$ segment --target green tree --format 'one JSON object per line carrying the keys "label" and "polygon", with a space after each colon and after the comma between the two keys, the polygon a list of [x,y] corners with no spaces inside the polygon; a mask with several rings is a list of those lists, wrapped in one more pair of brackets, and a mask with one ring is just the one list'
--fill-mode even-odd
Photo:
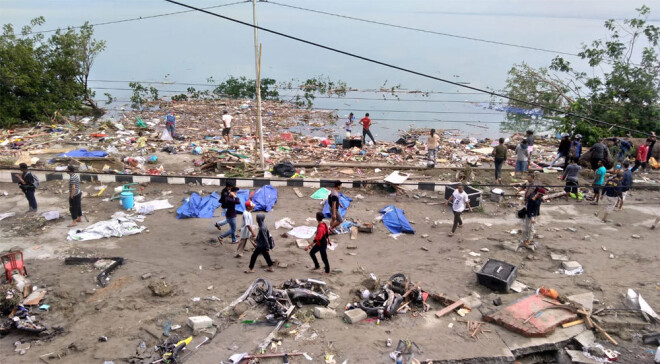
{"label": "green tree", "polygon": [[[91,26],[85,25],[79,34],[72,29],[58,30],[48,40],[40,33],[33,33],[34,28],[43,25],[45,21],[42,16],[32,20],[29,25],[23,27],[20,34],[16,34],[11,24],[4,24],[0,38],[0,126],[7,127],[20,122],[52,121],[59,114],[65,115],[86,111],[82,109],[83,102],[92,97],[86,86],[86,82],[93,59],[104,47],[93,46],[87,50],[82,50],[85,46],[84,40],[91,40],[92,34]],[[83,55],[89,59],[84,59]]]}
{"label": "green tree", "polygon": [[[219,97],[240,98],[256,99],[256,80],[247,78],[243,76],[238,78],[231,76],[225,81],[219,84],[212,92]],[[260,93],[263,100],[279,100],[279,93],[275,87],[277,82],[273,79],[267,78],[263,78],[261,81]]]}
{"label": "green tree", "polygon": [[[584,46],[578,56],[589,64],[590,72],[577,71],[568,61],[561,57],[554,58],[548,67],[534,68],[524,63],[514,65],[509,72],[504,92],[507,96],[561,110],[561,114],[545,110],[545,118],[556,121],[552,124],[555,130],[582,134],[589,145],[602,137],[615,133],[642,136],[658,129],[660,117],[660,67],[659,50],[660,28],[647,22],[651,12],[649,7],[643,5],[638,11],[637,17],[619,22],[612,19],[606,21],[604,25],[609,34],[607,38],[596,40]],[[565,114],[565,112],[578,114],[623,127],[619,128]],[[527,104],[509,100],[509,106],[529,108]],[[640,132],[631,132],[623,128],[633,129]]]}

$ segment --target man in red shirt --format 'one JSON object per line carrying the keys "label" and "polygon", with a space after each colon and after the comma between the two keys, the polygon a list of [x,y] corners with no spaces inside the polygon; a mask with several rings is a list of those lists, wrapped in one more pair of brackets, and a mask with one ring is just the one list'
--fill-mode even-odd
{"label": "man in red shirt", "polygon": [[362,118],[359,122],[359,124],[361,124],[363,128],[362,133],[363,134],[362,138],[364,143],[366,144],[366,135],[368,135],[371,139],[372,140],[374,145],[376,145],[375,139],[369,129],[371,124],[371,121],[369,117],[369,113],[366,113],[364,118]]}
{"label": "man in red shirt", "polygon": [[318,223],[316,234],[313,242],[306,247],[304,251],[309,251],[311,248],[310,255],[314,264],[313,270],[317,270],[321,268],[315,254],[320,251],[321,258],[324,264],[325,271],[324,275],[329,275],[330,269],[326,251],[329,243],[329,229],[327,225],[323,221],[324,216],[322,212],[316,212],[316,219]]}
{"label": "man in red shirt", "polygon": [[634,172],[641,166],[643,171],[644,169],[645,171],[647,164],[647,159],[649,148],[651,141],[647,139],[645,144],[638,147],[635,163],[634,167],[630,171]]}

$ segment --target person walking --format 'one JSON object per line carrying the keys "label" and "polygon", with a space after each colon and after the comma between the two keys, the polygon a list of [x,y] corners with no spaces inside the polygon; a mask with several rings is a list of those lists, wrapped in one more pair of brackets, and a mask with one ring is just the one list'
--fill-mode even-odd
{"label": "person walking", "polygon": [[564,169],[568,164],[568,155],[570,151],[571,142],[568,134],[564,133],[560,142],[557,153],[556,158],[551,162],[550,167],[552,168],[559,159],[564,158],[565,162],[564,163]]}
{"label": "person walking", "polygon": [[273,266],[274,264],[270,256],[269,251],[273,249],[273,239],[269,231],[265,222],[265,214],[257,214],[257,221],[259,229],[256,239],[256,247],[250,258],[249,269],[244,272],[247,273],[254,273],[254,266],[259,255],[263,256],[268,266],[268,268],[264,271],[270,272],[274,272]]}
{"label": "person walking", "polygon": [[641,165],[643,171],[647,168],[647,163],[649,148],[651,144],[651,140],[647,139],[645,143],[646,144],[641,145],[638,147],[635,161],[635,164],[631,171],[634,173]]}
{"label": "person walking", "polygon": [[345,124],[346,136],[348,138],[350,138],[352,130],[355,120],[354,114],[351,112],[349,115]]}
{"label": "person walking", "polygon": [[223,128],[222,132],[222,136],[228,146],[231,142],[231,125],[233,117],[229,114],[227,110],[224,110],[223,113],[222,118]]}
{"label": "person walking", "polygon": [[527,141],[527,145],[529,153],[529,154],[530,161],[533,153],[535,142],[535,140],[534,131],[530,130],[527,130],[525,140]]}
{"label": "person walking", "polygon": [[520,172],[520,177],[522,177],[527,170],[529,166],[530,152],[527,143],[528,143],[527,139],[523,139],[521,143],[517,146],[515,150],[516,156],[516,162],[514,174],[517,178],[518,172]]}
{"label": "person walking", "polygon": [[248,240],[252,243],[253,247],[256,247],[256,243],[253,241],[256,237],[253,227],[253,218],[251,213],[254,208],[254,203],[248,199],[245,204],[245,210],[242,215],[242,223],[240,240],[237,248],[235,257],[238,258],[242,257]]}
{"label": "person walking", "polygon": [[369,117],[369,113],[366,113],[364,118],[362,118],[359,122],[360,125],[362,125],[362,135],[363,143],[366,144],[366,136],[368,135],[371,139],[374,145],[376,145],[377,144],[370,130],[370,126],[372,123],[371,119]]}
{"label": "person walking", "polygon": [[[621,197],[621,182],[622,174],[619,172],[607,181],[604,187],[604,195],[606,199],[606,204],[603,215],[602,222],[606,223],[610,221],[606,219],[608,216],[614,209],[618,204]],[[596,216],[599,214],[596,212]]]}
{"label": "person walking", "polygon": [[175,134],[176,122],[176,117],[173,111],[170,111],[166,116],[166,128],[170,135],[174,138]]}
{"label": "person walking", "polygon": [[622,163],[625,160],[628,153],[632,148],[633,147],[632,143],[626,140],[620,139],[616,137],[612,138],[608,138],[605,140],[611,141],[615,144],[614,145],[618,151],[616,158],[616,162]]}
{"label": "person walking", "polygon": [[604,162],[606,157],[609,152],[609,150],[605,144],[601,140],[599,142],[593,145],[589,150],[589,152],[592,152],[590,160],[592,170],[595,170],[599,168],[599,160]]}
{"label": "person walking", "polygon": [[598,167],[595,172],[595,176],[593,184],[593,191],[595,195],[595,201],[590,204],[597,205],[601,198],[602,192],[602,188],[604,184],[605,178],[607,172],[604,164],[604,160],[601,158],[598,162]]}
{"label": "person walking", "polygon": [[547,192],[545,188],[537,187],[534,191],[533,196],[526,201],[526,212],[523,220],[521,237],[523,246],[530,248],[534,251],[533,241],[535,230],[534,226],[538,217],[540,214],[540,207],[543,202],[543,197]]}
{"label": "person walking", "polygon": [[324,275],[328,275],[330,272],[330,267],[327,255],[327,247],[329,244],[329,227],[323,222],[324,216],[322,212],[316,212],[316,219],[318,223],[314,241],[306,247],[304,251],[310,251],[310,256],[314,264],[314,268],[311,270],[319,270],[320,266],[315,254],[319,252],[324,265]]}
{"label": "person walking", "polygon": [[618,211],[621,211],[628,193],[632,186],[633,182],[633,175],[630,169],[630,164],[627,160],[623,164],[623,171],[621,181],[621,196],[618,203],[617,208]]}
{"label": "person walking", "polygon": [[428,166],[435,167],[437,160],[437,153],[439,145],[440,138],[435,129],[431,129],[430,132],[427,143],[428,155]]}
{"label": "person walking", "polygon": [[329,196],[328,199],[331,215],[331,219],[330,230],[333,234],[337,233],[335,229],[344,221],[339,209],[344,207],[340,200],[340,190],[342,185],[341,181],[338,180],[334,182],[334,187]]}
{"label": "person walking", "polygon": [[581,171],[582,167],[577,164],[577,160],[575,158],[571,158],[569,164],[565,169],[563,175],[559,178],[567,183],[564,189],[566,196],[566,200],[568,201],[570,197],[580,201],[582,200],[581,195],[578,188],[579,184],[579,172]]}
{"label": "person walking", "polygon": [[14,174],[14,175],[18,181],[19,188],[22,190],[28,202],[29,208],[28,213],[36,213],[38,208],[37,201],[35,196],[36,188],[38,187],[39,183],[38,179],[29,171],[26,163],[20,163],[19,168],[22,174]]}
{"label": "person walking", "polygon": [[82,192],[80,187],[80,183],[81,183],[79,174],[75,173],[75,167],[70,164],[67,168],[67,172],[69,175],[69,208],[73,222],[68,227],[74,227],[83,220],[81,220],[82,214]]}
{"label": "person walking", "polygon": [[237,218],[236,205],[240,204],[240,201],[237,196],[238,188],[236,187],[232,187],[228,195],[224,199],[222,206],[226,209],[225,216],[225,220],[216,222],[215,225],[218,230],[221,230],[221,226],[225,225],[229,225],[230,229],[216,238],[221,245],[224,238],[231,235],[232,240],[232,244],[238,243],[236,233],[236,226]]}
{"label": "person walking", "polygon": [[505,139],[503,138],[499,138],[499,144],[494,148],[493,153],[494,160],[495,166],[495,178],[498,184],[502,184],[501,175],[502,171],[502,167],[505,162],[507,158],[508,150],[505,144],[504,145]]}
{"label": "person walking", "polygon": [[657,137],[655,132],[651,132],[651,136],[649,136],[646,140],[650,142],[649,145],[646,162],[647,164],[647,169],[650,168],[650,163],[649,165],[650,158],[654,157],[653,156],[653,152],[652,154],[656,141],[657,141]]}
{"label": "person walking", "polygon": [[471,213],[472,209],[470,205],[468,195],[464,191],[462,184],[458,184],[456,188],[450,197],[445,203],[446,207],[451,201],[452,205],[452,209],[454,217],[452,229],[448,236],[453,236],[455,232],[457,227],[462,227],[463,222],[461,216],[466,207],[467,207]]}
{"label": "person walking", "polygon": [[581,157],[582,153],[582,147],[581,143],[582,135],[580,134],[576,134],[572,142],[569,151],[569,158],[575,158],[579,163],[579,158]]}

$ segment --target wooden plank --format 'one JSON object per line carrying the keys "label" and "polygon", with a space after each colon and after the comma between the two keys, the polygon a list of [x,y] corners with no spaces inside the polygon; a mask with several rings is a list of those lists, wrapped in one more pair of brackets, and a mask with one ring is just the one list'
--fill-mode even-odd
{"label": "wooden plank", "polygon": [[450,305],[435,313],[435,316],[439,318],[456,309],[462,306],[463,305],[463,301],[459,299],[459,300]]}
{"label": "wooden plank", "polygon": [[562,328],[566,328],[574,326],[580,324],[584,323],[584,319],[580,319],[578,320],[574,320],[576,321],[569,322],[562,324]]}
{"label": "wooden plank", "polygon": [[299,188],[295,187],[297,188],[293,188],[294,192],[299,198],[303,198],[303,194],[300,192]]}

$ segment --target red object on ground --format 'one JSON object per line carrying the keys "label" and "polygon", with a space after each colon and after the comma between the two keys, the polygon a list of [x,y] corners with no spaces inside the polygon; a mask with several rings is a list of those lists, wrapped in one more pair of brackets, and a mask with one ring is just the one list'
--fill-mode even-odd
{"label": "red object on ground", "polygon": [[5,270],[6,279],[12,284],[14,274],[21,274],[27,277],[27,271],[25,265],[24,266],[23,253],[21,252],[13,252],[0,256],[0,260],[4,266]]}
{"label": "red object on ground", "polygon": [[281,134],[281,138],[286,141],[291,141],[293,140],[293,136],[292,134],[287,132],[288,133],[283,133]]}
{"label": "red object on ground", "polygon": [[331,143],[328,139],[324,139],[326,140],[321,141],[321,144],[325,147],[329,146]]}
{"label": "red object on ground", "polygon": [[579,315],[566,309],[558,307],[561,303],[541,295],[534,294],[518,300],[494,312],[488,313],[483,316],[484,321],[494,323],[527,337],[545,337],[555,331],[556,327],[564,323],[577,320]]}
{"label": "red object on ground", "polygon": [[107,137],[107,134],[97,133],[95,133],[90,135],[91,137],[95,137],[98,138]]}

